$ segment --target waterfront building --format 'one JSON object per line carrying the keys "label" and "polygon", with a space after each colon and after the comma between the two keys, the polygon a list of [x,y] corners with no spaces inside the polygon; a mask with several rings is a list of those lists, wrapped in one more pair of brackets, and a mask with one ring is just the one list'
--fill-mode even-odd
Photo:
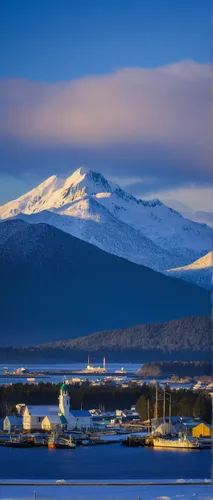
{"label": "waterfront building", "polygon": [[42,429],[48,431],[66,430],[67,428],[67,422],[64,416],[63,415],[53,414],[48,416],[47,417],[46,415],[42,421]]}
{"label": "waterfront building", "polygon": [[71,430],[75,429],[86,430],[93,428],[93,420],[92,416],[88,410],[74,410],[70,409],[70,396],[69,396],[67,384],[63,383],[60,389],[59,400],[59,405],[49,406],[38,405],[32,406],[25,406],[23,414],[23,426],[24,430],[51,430],[62,429]]}
{"label": "waterfront building", "polygon": [[53,406],[41,405],[34,405],[30,406],[26,406],[23,413],[23,429],[26,430],[41,430],[42,428],[42,424],[43,420],[45,417],[49,417],[53,415],[57,416],[59,412],[59,408],[57,405]]}
{"label": "waterfront building", "polygon": [[192,436],[196,438],[203,437],[210,437],[211,435],[211,427],[210,425],[203,422],[200,422],[199,424],[195,426],[192,430]]}
{"label": "waterfront building", "polygon": [[13,415],[11,416],[6,416],[3,422],[3,430],[5,431],[12,432],[18,430],[22,430],[23,422],[23,421],[22,417],[18,417]]}
{"label": "waterfront building", "polygon": [[93,428],[93,421],[92,416],[88,410],[74,410],[70,409],[70,397],[68,391],[67,384],[63,383],[60,390],[59,401],[59,406],[60,414],[64,416],[66,420],[67,424],[67,430],[79,429],[80,430],[87,430]]}

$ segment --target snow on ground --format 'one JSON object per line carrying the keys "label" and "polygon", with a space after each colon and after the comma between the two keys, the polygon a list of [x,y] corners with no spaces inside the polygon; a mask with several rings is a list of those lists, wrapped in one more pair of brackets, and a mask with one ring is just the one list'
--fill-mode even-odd
{"label": "snow on ground", "polygon": [[101,480],[94,485],[94,482],[88,482],[83,486],[81,481],[74,485],[60,484],[60,480],[56,485],[51,485],[44,481],[42,485],[35,484],[27,485],[5,485],[0,482],[0,499],[4,500],[21,499],[25,500],[34,498],[41,499],[88,500],[172,500],[176,499],[191,500],[197,498],[200,500],[213,500],[213,488],[209,481],[195,482],[182,485],[181,480],[178,482],[158,483],[146,484],[146,482],[132,481],[123,482],[120,486],[119,481],[110,483],[110,480],[101,486]]}

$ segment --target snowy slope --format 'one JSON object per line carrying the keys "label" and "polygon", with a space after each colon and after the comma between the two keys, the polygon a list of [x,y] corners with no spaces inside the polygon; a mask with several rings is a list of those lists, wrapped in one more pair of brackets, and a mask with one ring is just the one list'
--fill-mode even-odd
{"label": "snowy slope", "polygon": [[[149,239],[130,226],[118,220],[103,207],[96,208],[96,199],[85,198],[77,203],[75,207],[75,216],[59,214],[49,211],[40,212],[31,215],[21,214],[18,217],[27,222],[32,223],[44,222],[51,225],[98,247],[101,249],[134,262],[156,270],[164,269],[168,262],[172,265],[175,261],[174,257],[168,252],[162,249]],[[82,211],[86,213],[82,218]],[[97,209],[99,213],[97,220]]]}
{"label": "snowy slope", "polygon": [[163,270],[186,265],[191,263],[211,250],[212,231],[208,226],[185,219],[179,213],[163,204],[158,200],[145,201],[137,199],[110,182],[100,173],[80,168],[65,180],[54,175],[37,187],[16,200],[10,202],[0,208],[0,219],[4,220],[12,217],[24,218],[31,222],[43,222],[51,224],[71,234],[94,244],[110,253],[116,254],[134,262],[143,264],[158,270]]}
{"label": "snowy slope", "polygon": [[213,267],[213,250],[203,257],[199,259],[190,265],[169,270],[168,273],[172,276],[183,279],[186,281],[192,282],[200,286],[210,289],[212,289],[212,285],[213,281],[212,279]]}

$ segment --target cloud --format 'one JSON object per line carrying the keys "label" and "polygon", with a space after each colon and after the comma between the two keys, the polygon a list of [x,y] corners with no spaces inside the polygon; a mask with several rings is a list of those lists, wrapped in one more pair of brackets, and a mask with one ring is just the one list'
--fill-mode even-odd
{"label": "cloud", "polygon": [[100,76],[90,76],[68,82],[52,84],[19,80],[0,80],[0,168],[2,173],[19,174],[30,170],[44,177],[54,172],[65,173],[84,163],[92,167],[98,168],[110,176],[140,178],[144,188],[151,189],[152,183],[163,186],[180,185],[189,182],[201,183],[211,181],[212,172],[211,157],[211,65],[202,65],[188,61],[154,69],[132,68],[121,69],[111,74]]}

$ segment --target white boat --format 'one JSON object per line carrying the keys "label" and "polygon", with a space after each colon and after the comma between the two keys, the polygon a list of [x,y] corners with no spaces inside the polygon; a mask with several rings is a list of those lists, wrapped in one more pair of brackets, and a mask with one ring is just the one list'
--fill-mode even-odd
{"label": "white boat", "polygon": [[153,446],[156,448],[175,448],[194,449],[200,449],[201,445],[198,441],[194,441],[190,440],[186,437],[175,439],[168,439],[157,437],[153,439]]}

